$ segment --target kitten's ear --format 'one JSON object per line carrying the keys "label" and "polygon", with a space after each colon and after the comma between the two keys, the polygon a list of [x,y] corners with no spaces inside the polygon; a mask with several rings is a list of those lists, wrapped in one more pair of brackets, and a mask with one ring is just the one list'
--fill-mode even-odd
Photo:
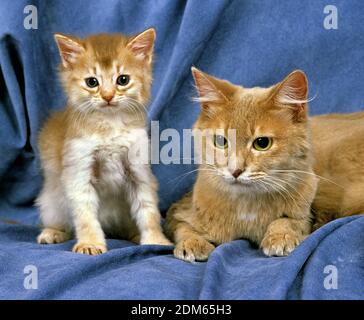
{"label": "kitten's ear", "polygon": [[191,68],[191,69],[195,82],[199,97],[194,100],[200,103],[204,111],[212,111],[218,106],[228,102],[230,97],[234,91],[233,85],[227,81],[218,79],[203,72],[194,67]]}
{"label": "kitten's ear", "polygon": [[280,83],[274,87],[273,92],[273,97],[275,104],[288,106],[293,112],[296,120],[302,120],[307,117],[307,106],[308,98],[307,100],[308,90],[308,82],[306,76],[304,72],[300,70],[295,70],[290,74]]}
{"label": "kitten's ear", "polygon": [[56,42],[59,50],[62,61],[62,63],[64,67],[68,67],[75,63],[76,62],[78,57],[85,52],[85,49],[81,43],[80,40],[74,37],[66,36],[61,34],[55,33],[54,36]]}
{"label": "kitten's ear", "polygon": [[133,38],[131,40],[127,45],[127,48],[131,50],[135,55],[138,59],[145,61],[148,63],[152,62],[154,44],[156,36],[156,33],[154,28],[150,28],[139,34]]}

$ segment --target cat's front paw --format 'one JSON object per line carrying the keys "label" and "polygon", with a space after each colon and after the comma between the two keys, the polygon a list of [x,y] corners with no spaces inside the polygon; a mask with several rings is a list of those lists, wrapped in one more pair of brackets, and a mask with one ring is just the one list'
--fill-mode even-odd
{"label": "cat's front paw", "polygon": [[272,233],[266,234],[262,241],[260,246],[262,249],[265,255],[270,256],[286,256],[290,254],[300,243],[304,239],[293,232],[287,232],[285,233]]}
{"label": "cat's front paw", "polygon": [[71,235],[68,233],[58,230],[50,228],[44,228],[37,238],[37,242],[40,244],[52,244],[61,243],[67,241],[71,239]]}
{"label": "cat's front paw", "polygon": [[72,250],[73,252],[82,254],[93,255],[98,255],[107,252],[107,249],[105,245],[101,244],[94,244],[81,242],[77,242],[79,243],[76,243]]}
{"label": "cat's front paw", "polygon": [[206,240],[202,238],[190,238],[185,240],[178,242],[174,250],[174,254],[176,258],[189,262],[200,261],[206,261],[211,253],[215,248],[215,246]]}

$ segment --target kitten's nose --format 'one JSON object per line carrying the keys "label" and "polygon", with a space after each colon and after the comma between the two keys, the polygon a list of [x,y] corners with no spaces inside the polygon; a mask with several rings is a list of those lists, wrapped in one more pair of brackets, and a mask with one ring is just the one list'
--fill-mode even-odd
{"label": "kitten's nose", "polygon": [[232,174],[234,178],[238,178],[243,172],[244,171],[240,169],[236,169]]}
{"label": "kitten's nose", "polygon": [[101,97],[107,102],[109,102],[113,99],[113,95],[105,95]]}

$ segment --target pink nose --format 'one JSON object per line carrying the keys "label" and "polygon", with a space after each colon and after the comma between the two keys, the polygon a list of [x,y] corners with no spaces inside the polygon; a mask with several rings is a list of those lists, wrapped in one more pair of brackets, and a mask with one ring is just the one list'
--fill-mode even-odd
{"label": "pink nose", "polygon": [[113,95],[106,95],[102,97],[106,102],[110,102],[113,98]]}
{"label": "pink nose", "polygon": [[240,169],[236,169],[232,174],[234,178],[238,178],[243,172],[244,171]]}

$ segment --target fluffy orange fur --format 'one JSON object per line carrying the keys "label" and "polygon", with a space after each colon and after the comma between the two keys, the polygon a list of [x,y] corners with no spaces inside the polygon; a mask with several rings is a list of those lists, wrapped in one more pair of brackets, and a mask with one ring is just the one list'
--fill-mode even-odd
{"label": "fluffy orange fur", "polygon": [[[176,244],[174,252],[176,257],[187,261],[206,260],[217,245],[236,239],[245,238],[257,243],[267,255],[287,255],[311,232],[310,205],[314,196],[317,182],[312,170],[312,159],[307,112],[307,81],[303,72],[299,71],[294,72],[281,82],[269,88],[244,88],[213,77],[193,68],[193,72],[201,104],[202,110],[194,126],[195,129],[216,131],[221,128],[225,133],[230,129],[236,129],[236,146],[232,153],[216,148],[213,142],[214,135],[206,135],[202,147],[203,162],[199,167],[197,179],[192,191],[172,206],[168,212],[165,227],[167,234]],[[269,150],[259,152],[253,148],[254,141],[260,137],[270,137],[273,142]],[[222,161],[208,165],[203,155],[209,148],[213,150]]]}
{"label": "fluffy orange fur", "polygon": [[317,192],[312,205],[312,210],[315,217],[314,229],[318,228],[324,224],[334,219],[351,215],[360,214],[364,213],[364,199],[363,195],[364,185],[364,170],[363,166],[364,152],[364,143],[360,140],[364,135],[364,112],[357,112],[350,114],[331,114],[313,117],[311,122],[315,160],[314,169],[315,173],[320,176]]}

